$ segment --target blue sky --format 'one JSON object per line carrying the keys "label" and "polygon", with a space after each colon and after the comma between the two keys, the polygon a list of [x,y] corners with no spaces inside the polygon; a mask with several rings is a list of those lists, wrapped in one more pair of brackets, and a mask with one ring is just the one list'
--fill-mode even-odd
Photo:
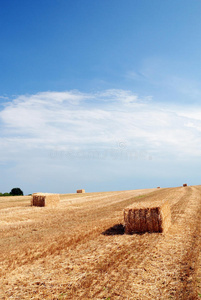
{"label": "blue sky", "polygon": [[62,0],[34,0],[0,1],[0,39],[1,43],[0,58],[0,163],[2,177],[0,183],[0,192],[10,191],[14,187],[18,186],[28,193],[40,191],[65,193],[72,192],[79,188],[84,188],[88,191],[121,190],[162,186],[177,186],[187,182],[191,184],[200,184],[199,169],[201,165],[201,73],[200,69],[201,53],[201,1],[121,0],[78,0],[74,1]]}

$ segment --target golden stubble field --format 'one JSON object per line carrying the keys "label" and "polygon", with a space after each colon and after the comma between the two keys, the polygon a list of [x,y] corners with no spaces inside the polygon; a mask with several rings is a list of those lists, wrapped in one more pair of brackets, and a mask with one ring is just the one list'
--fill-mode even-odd
{"label": "golden stubble field", "polygon": [[[0,198],[0,299],[105,299],[109,300],[144,299],[200,299],[201,293],[201,269],[200,240],[201,186],[138,190],[128,191],[61,195],[61,201],[57,208],[30,207],[30,196]],[[123,209],[135,202],[161,200],[165,199],[169,200],[171,206],[172,224],[166,234],[154,233],[128,235],[123,233]]]}

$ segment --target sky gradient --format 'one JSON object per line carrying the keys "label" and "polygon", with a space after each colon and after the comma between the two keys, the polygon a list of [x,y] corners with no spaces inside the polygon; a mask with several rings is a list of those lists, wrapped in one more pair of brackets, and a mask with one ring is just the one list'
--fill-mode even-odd
{"label": "sky gradient", "polygon": [[201,73],[200,69],[201,53],[201,2],[196,0],[192,1],[130,0],[96,0],[75,1],[63,0],[34,0],[0,1],[0,38],[1,42],[0,59],[0,163],[2,177],[0,183],[0,192],[8,192],[14,187],[20,187],[26,194],[36,192],[47,192],[70,193],[84,187],[88,192],[96,191],[123,190],[161,186],[167,187],[181,185],[185,182],[193,185],[200,184],[201,150]]}

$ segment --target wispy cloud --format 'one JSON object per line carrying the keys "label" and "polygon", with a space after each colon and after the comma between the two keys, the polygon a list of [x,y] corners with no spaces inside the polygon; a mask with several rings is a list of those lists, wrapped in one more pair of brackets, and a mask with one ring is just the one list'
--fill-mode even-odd
{"label": "wispy cloud", "polygon": [[83,93],[78,91],[56,92],[44,92],[33,95],[20,95],[6,105],[0,112],[1,140],[0,138],[2,157],[8,156],[10,152],[6,149],[13,149],[11,154],[24,153],[28,149],[52,149],[56,147],[63,149],[78,149],[94,147],[100,147],[105,148],[110,147],[118,140],[126,141],[128,147],[135,149],[143,149],[158,156],[172,155],[179,156],[185,155],[194,156],[201,156],[201,141],[200,137],[201,125],[201,108],[196,108],[196,110],[185,110],[182,106],[172,107],[165,106],[161,104],[156,104],[152,101],[147,102],[147,98],[142,99],[130,91],[118,90],[113,89],[94,93]]}

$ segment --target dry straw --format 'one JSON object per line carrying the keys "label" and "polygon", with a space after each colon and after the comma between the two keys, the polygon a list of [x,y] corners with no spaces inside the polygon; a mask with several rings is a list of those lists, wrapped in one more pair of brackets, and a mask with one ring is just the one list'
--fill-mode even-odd
{"label": "dry straw", "polygon": [[79,189],[81,190],[77,190],[77,193],[85,193],[85,190],[83,189]]}
{"label": "dry straw", "polygon": [[59,203],[60,200],[60,198],[59,194],[40,193],[34,193],[33,195],[32,193],[31,205],[34,206],[45,207],[43,206],[54,207]]}
{"label": "dry straw", "polygon": [[124,211],[125,233],[131,234],[133,233],[156,232],[166,232],[171,224],[171,215],[169,203],[167,201],[161,202],[156,201],[152,203],[138,203],[134,206],[125,208]]}

